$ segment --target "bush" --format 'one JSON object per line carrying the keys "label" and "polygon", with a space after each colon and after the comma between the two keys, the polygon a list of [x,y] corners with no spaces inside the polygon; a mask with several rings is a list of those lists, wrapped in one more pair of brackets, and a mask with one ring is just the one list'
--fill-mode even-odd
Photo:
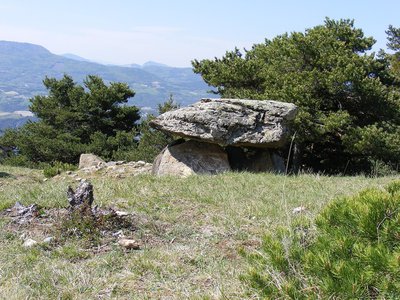
{"label": "bush", "polygon": [[149,126],[149,122],[155,117],[150,114],[142,123],[140,126],[140,140],[138,145],[131,154],[133,159],[131,160],[141,160],[152,163],[158,154],[169,144],[173,141],[173,138],[167,134],[152,128]]}
{"label": "bush", "polygon": [[[146,117],[138,127],[139,130],[138,143],[137,147],[134,147],[122,149],[113,153],[113,159],[116,160],[137,161],[140,160],[152,163],[158,154],[169,144],[173,141],[172,136],[158,130],[151,128],[149,124],[151,120],[156,117],[150,114]],[[176,109],[177,109],[181,106],[175,102],[172,95],[170,95],[169,99],[163,103],[158,104],[158,113],[161,114]]]}
{"label": "bush", "polygon": [[75,165],[66,163],[59,162],[55,162],[55,163],[45,166],[43,170],[44,176],[48,178],[55,176],[62,173],[64,171],[72,171],[77,169],[77,167]]}
{"label": "bush", "polygon": [[6,165],[18,167],[34,168],[38,168],[38,164],[29,160],[25,155],[10,155],[12,156],[5,157],[0,159],[0,163],[4,165]]}
{"label": "bush", "polygon": [[372,158],[369,162],[371,166],[370,176],[373,177],[392,176],[398,174],[398,164],[393,164],[384,162],[380,160],[372,160]]}
{"label": "bush", "polygon": [[375,189],[366,190],[353,197],[340,199],[329,205],[316,219],[315,224],[302,220],[298,221],[289,229],[280,229],[276,235],[267,235],[259,252],[247,254],[252,269],[242,278],[264,297],[274,299],[394,299],[400,295],[400,182],[395,182],[387,187],[386,191]]}

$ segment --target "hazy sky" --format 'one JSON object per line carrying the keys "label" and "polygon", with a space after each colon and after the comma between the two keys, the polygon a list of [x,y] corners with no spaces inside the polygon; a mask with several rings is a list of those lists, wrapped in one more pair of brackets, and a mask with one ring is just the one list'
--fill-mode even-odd
{"label": "hazy sky", "polygon": [[71,53],[94,60],[118,64],[142,63],[151,60],[174,66],[189,66],[192,59],[196,59],[219,57],[236,46],[250,48],[252,44],[263,42],[266,37],[270,39],[285,32],[300,31],[323,23],[325,16],[335,19],[344,18],[355,19],[356,27],[362,28],[367,36],[373,36],[377,41],[376,49],[385,48],[386,40],[385,31],[389,24],[400,27],[400,0],[361,1],[357,0],[318,0],[289,1],[247,0],[67,0],[0,0],[0,40],[27,42],[39,44],[56,54]]}

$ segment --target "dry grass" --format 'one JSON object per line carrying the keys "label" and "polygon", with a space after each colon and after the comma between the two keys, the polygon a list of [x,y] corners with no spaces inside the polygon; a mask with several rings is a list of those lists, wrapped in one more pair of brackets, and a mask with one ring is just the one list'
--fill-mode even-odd
{"label": "dry grass", "polygon": [[[285,225],[290,222],[293,207],[303,206],[307,208],[306,214],[311,218],[328,202],[338,196],[352,194],[366,187],[385,185],[394,178],[334,177],[307,175],[288,177],[269,174],[228,173],[217,176],[194,176],[187,178],[157,178],[147,175],[122,179],[94,177],[90,179],[94,186],[95,202],[101,206],[113,207],[141,216],[134,238],[146,241],[140,251],[124,251],[114,243],[105,251],[96,252],[82,247],[79,241],[72,240],[60,245],[40,245],[30,249],[23,248],[20,236],[25,229],[10,231],[9,219],[0,216],[0,299],[106,299],[110,298],[127,299],[229,299],[257,298],[239,281],[239,276],[247,267],[245,260],[238,254],[240,249],[256,249],[264,232],[273,230],[279,225]],[[47,208],[60,208],[66,206],[66,190],[68,185],[77,183],[67,177],[43,181],[44,177],[39,171],[0,166],[0,210],[10,207],[18,200],[25,205],[35,203]],[[31,232],[25,232],[33,238],[39,238],[40,232]]]}

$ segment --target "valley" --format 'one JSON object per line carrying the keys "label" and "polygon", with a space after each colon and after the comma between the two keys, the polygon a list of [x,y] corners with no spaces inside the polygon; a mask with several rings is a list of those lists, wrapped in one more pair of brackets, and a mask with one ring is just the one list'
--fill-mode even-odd
{"label": "valley", "polygon": [[102,77],[105,82],[125,82],[136,92],[135,96],[129,100],[128,104],[140,107],[143,113],[154,113],[158,103],[164,102],[172,95],[174,100],[184,106],[192,103],[208,95],[207,91],[209,87],[203,81],[200,75],[194,74],[191,68],[176,68],[153,62],[149,62],[142,65],[132,64],[124,66],[106,65],[95,63],[71,54],[63,56],[54,54],[43,47],[35,44],[0,41],[0,129],[19,126],[27,120],[27,116],[17,111],[28,111],[29,99],[35,95],[47,93],[42,83],[45,76],[59,78],[66,74],[72,76],[77,83],[82,83],[87,75],[96,75]]}

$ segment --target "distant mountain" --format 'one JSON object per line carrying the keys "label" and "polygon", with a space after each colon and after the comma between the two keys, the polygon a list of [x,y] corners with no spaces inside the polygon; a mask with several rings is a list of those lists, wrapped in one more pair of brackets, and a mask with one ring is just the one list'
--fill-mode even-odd
{"label": "distant mountain", "polygon": [[144,63],[142,67],[144,68],[149,67],[168,67],[166,68],[170,67],[170,66],[160,63],[152,61],[147,61],[149,62]]}
{"label": "distant mountain", "polygon": [[138,68],[142,68],[143,67],[139,64],[138,64],[132,63],[134,64],[122,65],[124,67]]}
{"label": "distant mountain", "polygon": [[63,57],[79,61],[92,62],[91,60],[84,58],[74,54],[69,53],[65,53],[65,54],[60,55],[63,56]]}
{"label": "distant mountain", "polygon": [[173,94],[174,99],[182,105],[188,105],[203,97],[207,96],[208,87],[199,75],[193,73],[191,68],[175,68],[153,62],[149,62],[139,67],[114,66],[95,63],[75,55],[68,54],[64,56],[53,54],[42,46],[26,43],[0,41],[0,112],[26,111],[29,103],[28,99],[38,94],[46,93],[42,81],[46,76],[60,78],[65,74],[71,75],[80,84],[86,76],[90,74],[101,76],[106,82],[126,82],[137,93],[129,102],[137,106],[156,109],[158,103],[161,103],[168,99],[170,94]]}
{"label": "distant mountain", "polygon": [[[123,67],[140,68],[156,67],[169,68],[174,68],[165,64],[160,63],[152,61],[147,61],[149,62],[146,62],[142,65],[134,63],[126,65],[123,65]],[[182,69],[186,69],[184,68],[179,68]]]}

